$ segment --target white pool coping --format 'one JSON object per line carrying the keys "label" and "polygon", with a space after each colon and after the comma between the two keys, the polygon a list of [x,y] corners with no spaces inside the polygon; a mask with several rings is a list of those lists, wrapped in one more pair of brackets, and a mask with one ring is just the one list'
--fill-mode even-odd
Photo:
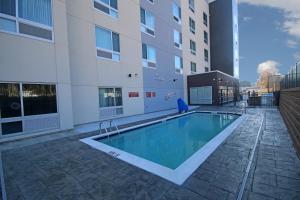
{"label": "white pool coping", "polygon": [[[180,185],[203,163],[217,148],[220,144],[222,144],[225,140],[241,122],[245,119],[246,115],[243,115],[238,118],[212,139],[174,170],[161,165],[156,163],[134,155],[119,149],[110,146],[95,140],[109,135],[113,135],[117,133],[117,130],[106,134],[97,135],[79,140],[85,143],[98,150],[100,150],[128,163],[145,170],[149,172],[159,176],[174,183]],[[119,130],[121,132],[127,131],[145,126],[146,126],[164,121],[198,112],[199,111],[194,111],[187,113],[178,115],[142,124]],[[233,114],[235,113],[223,112],[210,112],[213,113],[223,113]]]}

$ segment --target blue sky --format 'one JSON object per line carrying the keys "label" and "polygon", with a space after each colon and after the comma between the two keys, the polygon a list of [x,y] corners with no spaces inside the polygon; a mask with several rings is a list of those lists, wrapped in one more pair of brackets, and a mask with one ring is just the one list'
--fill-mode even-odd
{"label": "blue sky", "polygon": [[266,67],[273,68],[283,74],[287,73],[290,67],[295,64],[296,60],[300,61],[300,0],[240,0],[239,7],[239,29],[240,51],[240,79],[249,81],[253,83],[258,79],[257,69]]}

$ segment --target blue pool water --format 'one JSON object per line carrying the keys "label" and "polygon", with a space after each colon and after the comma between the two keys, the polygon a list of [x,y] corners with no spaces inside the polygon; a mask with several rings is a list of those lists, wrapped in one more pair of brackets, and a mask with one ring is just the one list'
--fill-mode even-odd
{"label": "blue pool water", "polygon": [[98,141],[137,156],[164,166],[171,169],[175,169],[217,135],[237,118],[239,115],[223,114],[197,113],[190,114],[163,122],[133,130],[107,138],[98,139]]}

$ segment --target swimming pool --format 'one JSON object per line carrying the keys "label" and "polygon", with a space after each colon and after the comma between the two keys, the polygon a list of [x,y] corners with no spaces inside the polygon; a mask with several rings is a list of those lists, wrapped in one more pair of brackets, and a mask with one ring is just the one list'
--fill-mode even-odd
{"label": "swimming pool", "polygon": [[82,141],[96,148],[122,160],[153,173],[178,184],[182,184],[187,177],[204,162],[207,157],[221,144],[237,125],[241,119],[240,115],[223,113],[209,113],[193,112],[152,122],[131,128],[120,130],[120,134],[113,133],[109,138],[106,134],[83,139]]}

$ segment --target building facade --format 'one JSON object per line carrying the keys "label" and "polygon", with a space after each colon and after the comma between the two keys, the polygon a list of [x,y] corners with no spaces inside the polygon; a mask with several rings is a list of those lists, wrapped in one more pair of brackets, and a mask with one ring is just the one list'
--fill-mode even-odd
{"label": "building facade", "polygon": [[210,32],[211,46],[210,50],[211,68],[213,70],[218,70],[223,72],[236,78],[239,78],[239,46],[238,23],[238,5],[237,0],[216,0],[209,3],[210,17]]}
{"label": "building facade", "polygon": [[72,0],[1,0],[0,6],[0,138],[28,134],[71,129],[77,125],[95,122],[107,119],[129,116],[176,108],[178,98],[187,98],[187,75],[206,72],[210,71],[210,30],[209,5],[206,0],[93,0],[86,1]]}

